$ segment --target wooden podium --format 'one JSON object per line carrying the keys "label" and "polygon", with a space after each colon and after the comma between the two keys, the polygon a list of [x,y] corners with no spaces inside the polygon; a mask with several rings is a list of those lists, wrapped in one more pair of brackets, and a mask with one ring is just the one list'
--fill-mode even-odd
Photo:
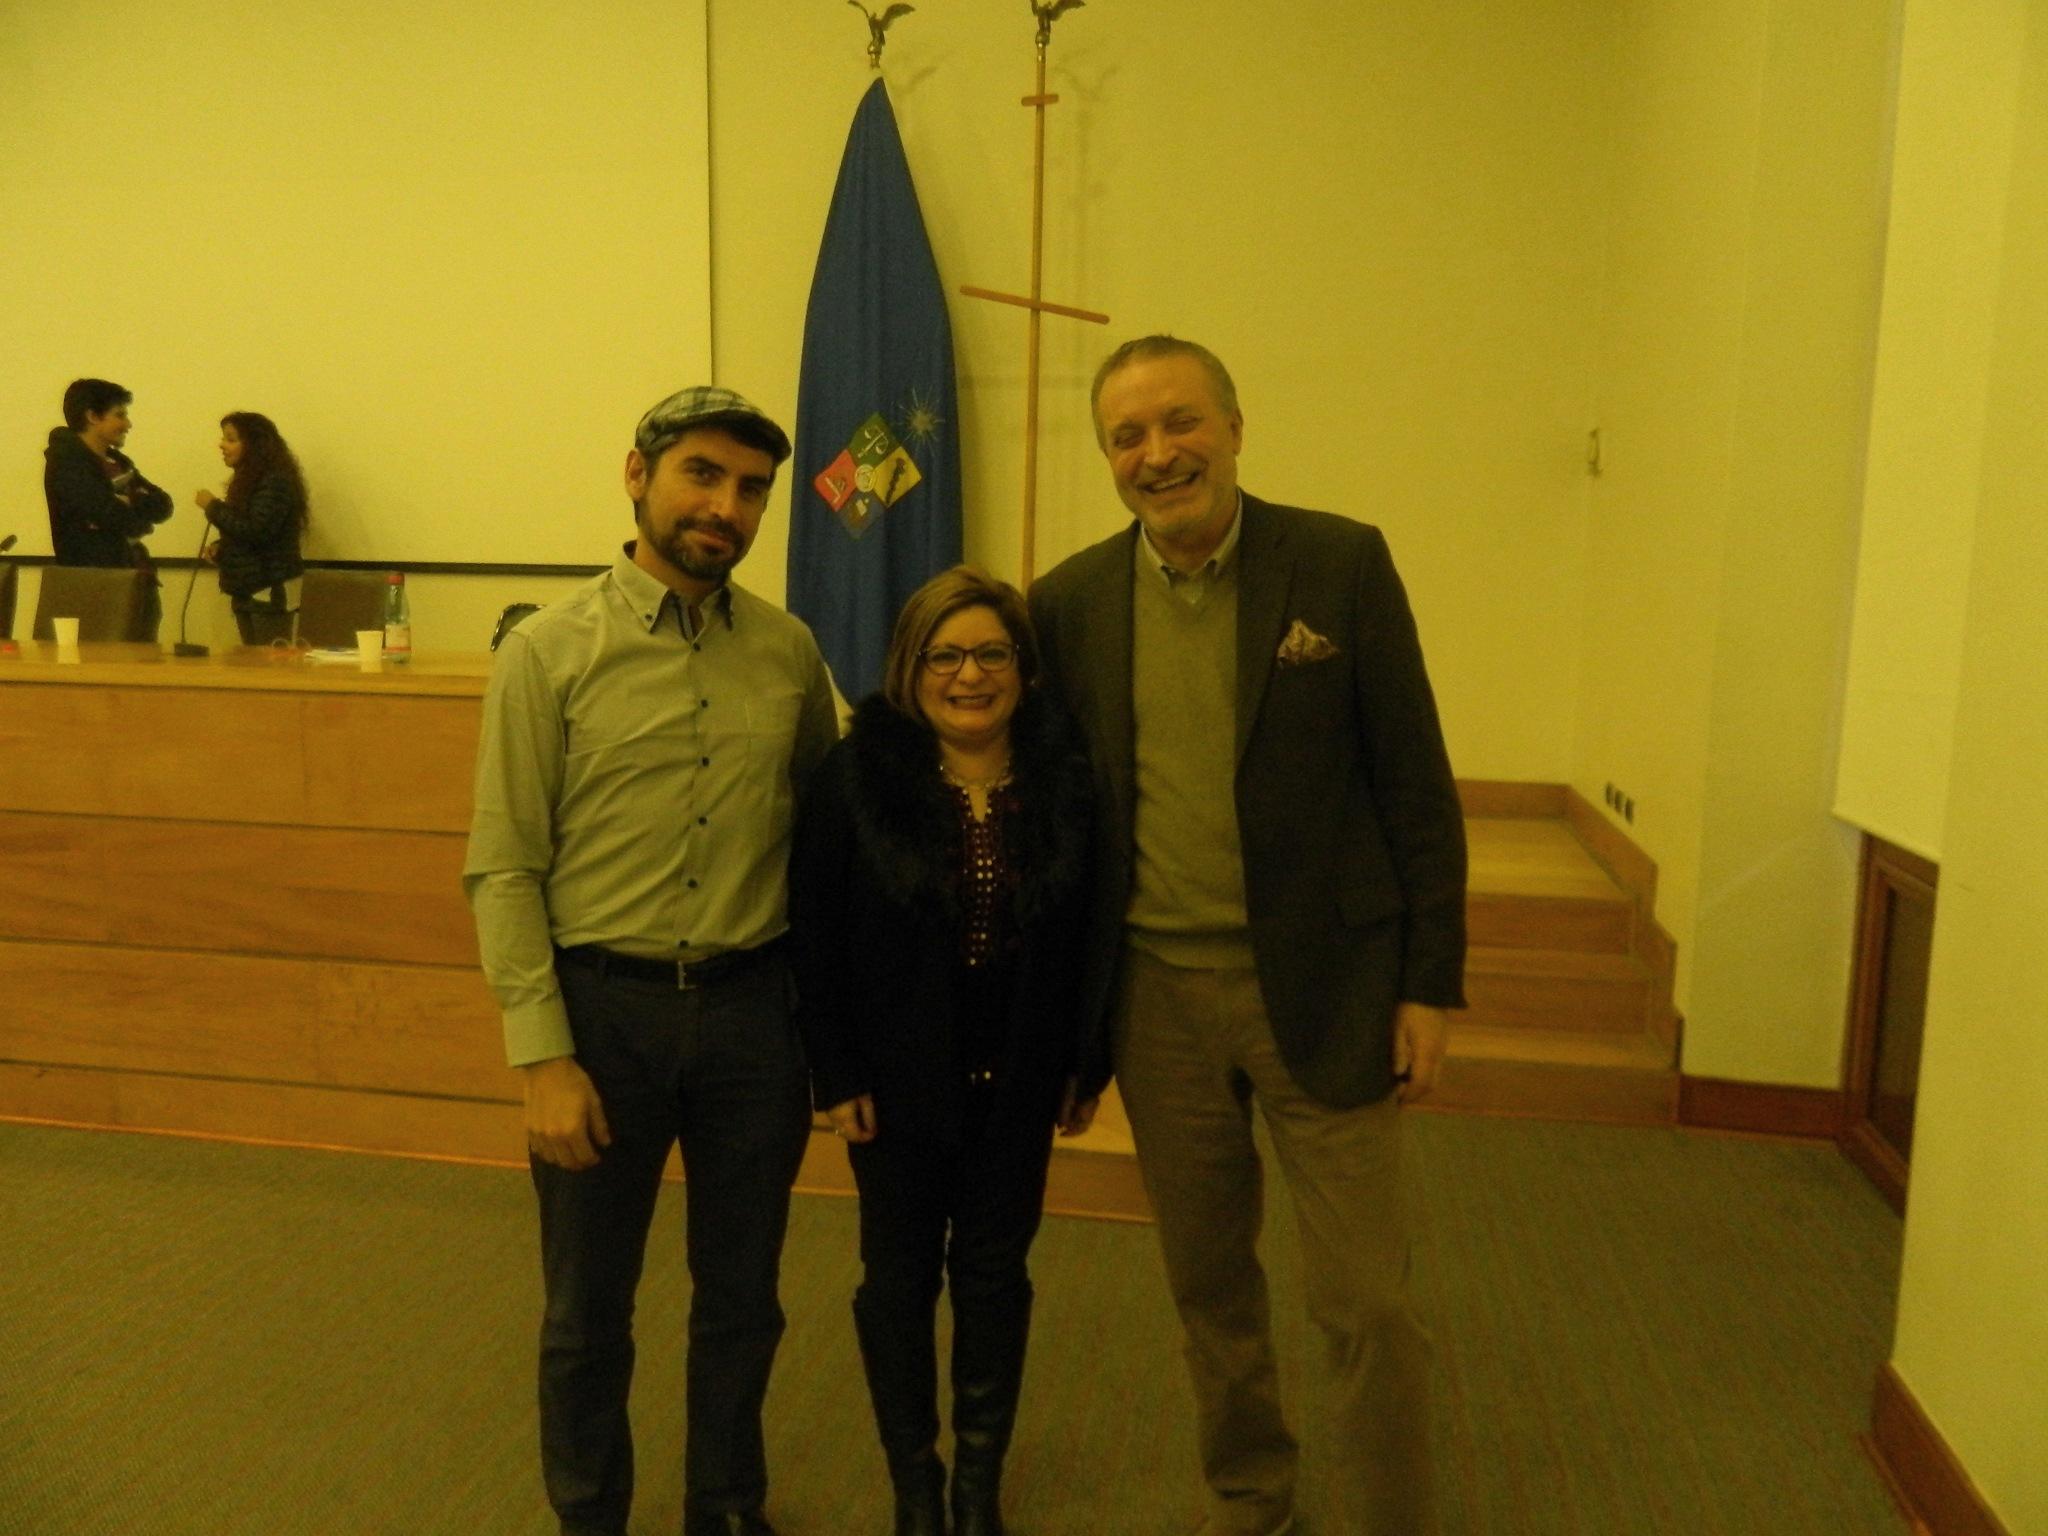
{"label": "wooden podium", "polygon": [[495,1005],[483,982],[459,881],[487,656],[428,656],[378,674],[249,651],[187,661],[144,646],[86,645],[75,662],[35,642],[0,658],[0,1115],[402,1152],[514,1159],[523,1153],[513,1077],[503,1064]]}

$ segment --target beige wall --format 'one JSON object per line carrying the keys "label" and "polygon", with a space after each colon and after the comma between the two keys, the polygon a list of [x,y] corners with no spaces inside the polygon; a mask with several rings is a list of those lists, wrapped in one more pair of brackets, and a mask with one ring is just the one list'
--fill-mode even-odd
{"label": "beige wall", "polygon": [[1930,858],[1939,860],[1973,532],[1983,467],[1988,360],[1997,307],[2027,4],[2022,0],[1948,5],[1916,0],[1907,9],[1913,48],[1898,91],[1898,124],[1877,384],[1873,403],[1837,801],[1843,819]]}
{"label": "beige wall", "polygon": [[1737,6],[1701,0],[1684,6],[1624,6],[1612,56],[1619,92],[1598,409],[1607,467],[1591,494],[1574,784],[1596,805],[1611,782],[1635,799],[1633,835],[1661,864],[1659,916],[1678,944],[1688,1073],[1832,1087],[1838,1075],[1854,872],[1854,846],[1830,816],[1841,662],[1848,616],[1882,251],[1892,28],[1885,10],[1852,0],[1774,0]]}
{"label": "beige wall", "polygon": [[[1973,525],[1961,616],[1952,752],[1943,817],[1941,875],[1894,1364],[2014,1536],[2048,1532],[2048,1210],[2040,1191],[2048,1159],[2048,1061],[2040,1027],[2048,1009],[2048,808],[2041,793],[2048,752],[2048,544],[2040,506],[2048,469],[2041,403],[2048,398],[2048,5],[2032,1],[1950,7],[1918,2],[1908,11],[1907,81],[1920,66],[1936,71],[1944,90],[1973,96],[2010,84],[2013,128],[1986,364],[1968,392],[1983,401],[1981,464],[1968,511]],[[1961,328],[1973,320],[1986,291],[1973,283],[1949,292]],[[1922,293],[1931,320],[1942,295]]]}
{"label": "beige wall", "polygon": [[[159,0],[82,27],[77,6],[26,0],[0,23],[0,468],[13,492],[0,520],[33,553],[50,549],[38,487],[42,447],[71,377],[108,376],[136,391],[131,450],[144,471],[174,495],[179,512],[152,541],[158,555],[191,555],[204,527],[192,494],[222,484],[218,419],[234,408],[270,413],[300,456],[314,495],[310,555],[391,561],[601,562],[629,526],[618,475],[637,412],[709,359],[704,0],[620,0],[570,9],[542,0],[479,5],[291,5],[245,0]],[[439,612],[422,604],[422,638],[441,644]]]}
{"label": "beige wall", "polygon": [[[1590,348],[1598,291],[1600,195],[1608,84],[1597,47],[1608,0],[1454,9],[1328,0],[1277,8],[1201,0],[1174,7],[1090,6],[1058,22],[1049,87],[1063,98],[1049,113],[1045,292],[1113,315],[1110,328],[1047,321],[1039,568],[1124,523],[1087,423],[1086,383],[1111,343],[1164,328],[1209,342],[1233,368],[1247,419],[1243,480],[1260,495],[1345,511],[1385,527],[1417,607],[1460,773],[1553,780],[1565,775],[1574,704]],[[800,0],[712,0],[714,298],[720,374],[784,406],[794,399],[803,306],[844,134],[868,76],[858,18]],[[886,71],[943,280],[1004,288],[1027,281],[1029,218],[1031,31],[1029,14],[933,5],[902,19],[890,34]],[[954,299],[971,555],[1014,575],[1021,504],[1024,324],[1020,310]],[[777,516],[752,559],[757,586],[786,558],[786,523]],[[787,111],[785,81],[801,81],[809,111]]]}

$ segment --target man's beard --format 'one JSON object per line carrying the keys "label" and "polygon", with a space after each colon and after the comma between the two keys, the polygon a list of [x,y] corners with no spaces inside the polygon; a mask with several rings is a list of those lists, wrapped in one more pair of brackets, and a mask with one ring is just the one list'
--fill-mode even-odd
{"label": "man's beard", "polygon": [[[745,552],[745,546],[737,530],[728,523],[715,517],[694,517],[681,519],[670,527],[665,538],[655,538],[642,517],[639,530],[667,563],[694,580],[722,583]],[[711,533],[729,542],[730,552],[721,556],[699,554],[686,541],[686,535],[693,530]]]}

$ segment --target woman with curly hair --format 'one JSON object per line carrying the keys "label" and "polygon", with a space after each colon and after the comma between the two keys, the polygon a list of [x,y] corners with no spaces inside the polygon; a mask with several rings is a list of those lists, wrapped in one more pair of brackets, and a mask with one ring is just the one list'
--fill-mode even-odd
{"label": "woman with curly hair", "polygon": [[220,455],[232,473],[223,497],[201,488],[194,498],[219,533],[202,553],[219,567],[220,588],[231,600],[242,644],[260,646],[291,637],[303,564],[299,543],[308,518],[308,497],[297,460],[269,417],[253,412],[232,412],[221,419]]}

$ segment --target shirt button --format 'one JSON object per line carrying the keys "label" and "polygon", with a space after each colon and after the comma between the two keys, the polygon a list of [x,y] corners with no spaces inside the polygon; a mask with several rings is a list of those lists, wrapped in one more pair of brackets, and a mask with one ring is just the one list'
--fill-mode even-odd
{"label": "shirt button", "polygon": [[697,888],[699,882],[694,878],[689,878],[686,882],[688,888],[693,889]]}
{"label": "shirt button", "polygon": [[701,826],[708,824],[708,818],[701,816],[697,820],[697,824]]}
{"label": "shirt button", "polygon": [[709,706],[709,699],[700,699],[700,708]]}
{"label": "shirt button", "polygon": [[700,759],[700,765],[709,766],[711,762],[710,758],[707,756]]}

